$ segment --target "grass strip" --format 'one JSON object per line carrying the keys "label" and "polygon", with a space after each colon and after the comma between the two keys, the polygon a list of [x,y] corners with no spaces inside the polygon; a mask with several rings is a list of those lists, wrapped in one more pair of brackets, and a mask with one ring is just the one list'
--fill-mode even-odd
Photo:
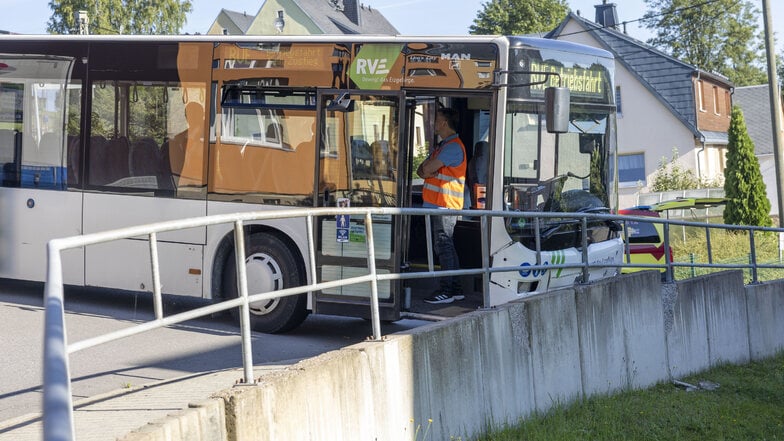
{"label": "grass strip", "polygon": [[502,428],[476,441],[489,441],[630,440],[702,441],[707,440],[756,440],[763,441],[784,440],[784,352],[775,357],[743,365],[723,365],[679,380],[694,385],[719,385],[713,390],[700,388],[691,392],[671,382],[661,383],[647,390],[629,391],[609,396],[596,396],[578,401],[567,406],[557,406],[546,413],[525,419],[518,426]]}

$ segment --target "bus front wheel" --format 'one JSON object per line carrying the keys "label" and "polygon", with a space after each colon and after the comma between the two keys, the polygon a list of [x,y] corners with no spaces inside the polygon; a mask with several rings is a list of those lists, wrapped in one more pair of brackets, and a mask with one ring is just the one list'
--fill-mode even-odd
{"label": "bus front wheel", "polygon": [[[248,291],[249,295],[265,292],[269,292],[301,285],[304,278],[293,252],[278,238],[272,235],[260,233],[251,235],[246,244],[246,255],[245,259]],[[294,329],[307,317],[307,293],[291,296],[281,297],[250,303],[250,319],[253,330],[266,333],[282,333]],[[239,298],[235,257],[231,255],[225,267],[224,278],[224,290],[227,298]],[[232,309],[232,316],[239,320],[240,308]]]}

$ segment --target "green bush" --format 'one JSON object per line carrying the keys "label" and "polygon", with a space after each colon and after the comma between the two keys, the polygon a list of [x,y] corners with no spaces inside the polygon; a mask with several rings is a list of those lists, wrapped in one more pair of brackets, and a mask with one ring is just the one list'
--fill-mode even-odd
{"label": "green bush", "polygon": [[767,197],[765,185],[762,178],[759,163],[754,153],[754,145],[747,131],[742,111],[737,106],[733,106],[728,139],[727,165],[725,171],[725,182],[724,186],[727,203],[724,213],[724,222],[728,224],[741,225],[771,226],[770,212],[771,205]]}

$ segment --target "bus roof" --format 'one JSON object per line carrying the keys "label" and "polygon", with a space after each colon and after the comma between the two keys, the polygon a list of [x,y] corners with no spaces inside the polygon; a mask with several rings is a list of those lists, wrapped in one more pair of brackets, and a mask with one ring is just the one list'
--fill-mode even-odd
{"label": "bus roof", "polygon": [[289,42],[317,42],[329,43],[352,42],[366,42],[375,43],[392,42],[397,43],[429,41],[479,43],[498,43],[507,42],[509,47],[518,48],[543,49],[582,53],[610,59],[614,58],[611,53],[601,49],[566,41],[527,36],[474,35],[456,36],[421,35],[370,35],[366,34],[356,35],[304,35],[300,36],[290,35],[283,36],[265,35],[206,35],[202,34],[190,35],[108,35],[36,34],[9,34],[0,36],[0,41],[51,41],[55,40],[74,41],[94,41],[159,42],[163,41],[176,42],[186,41],[193,42],[266,42],[274,43]]}
{"label": "bus roof", "polygon": [[161,35],[104,35],[42,34],[5,34],[0,36],[0,40],[34,40],[41,41],[64,40],[103,41],[161,41],[178,42],[182,41],[203,42],[269,42],[273,43],[286,42],[320,42],[329,43],[352,42],[392,42],[396,43],[411,42],[417,42],[433,40],[451,42],[470,42],[474,43],[493,42],[503,38],[499,36],[406,36],[374,35],[365,34],[357,35],[287,35],[283,36],[267,35],[213,35],[209,34]]}
{"label": "bus roof", "polygon": [[605,50],[577,43],[561,40],[557,40],[544,38],[525,36],[511,36],[507,37],[511,48],[520,48],[541,49],[556,50],[570,52],[575,52],[604,58],[613,59],[614,57],[611,53]]}

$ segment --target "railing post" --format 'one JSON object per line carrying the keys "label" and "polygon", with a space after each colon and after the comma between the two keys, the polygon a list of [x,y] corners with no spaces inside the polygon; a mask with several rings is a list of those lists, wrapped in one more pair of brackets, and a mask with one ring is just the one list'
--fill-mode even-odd
{"label": "railing post", "polygon": [[374,341],[381,341],[378,293],[378,282],[375,261],[375,253],[373,235],[372,216],[369,210],[365,216],[365,227],[367,244],[368,256],[367,266],[372,277],[370,282],[371,286],[371,296],[370,300],[371,308],[371,317],[373,336]]}
{"label": "railing post", "polygon": [[694,265],[695,261],[695,254],[693,253],[689,253],[689,255],[691,266],[691,276],[692,278],[696,277],[696,269]]}
{"label": "railing post", "polygon": [[582,253],[583,270],[582,279],[582,283],[588,283],[590,275],[589,271],[588,252],[588,241],[587,237],[588,229],[587,216],[583,215],[581,219],[582,233],[581,239]]}
{"label": "railing post", "polygon": [[426,240],[427,251],[428,265],[428,271],[433,273],[434,267],[432,233],[431,215],[426,213],[425,218]]}
{"label": "railing post", "polygon": [[666,267],[665,276],[665,282],[673,282],[674,278],[672,262],[670,255],[670,245],[669,234],[670,230],[669,226],[669,222],[663,222],[664,240],[664,251]]}
{"label": "railing post", "polygon": [[315,284],[317,281],[317,272],[315,258],[315,243],[313,231],[314,231],[313,216],[312,214],[308,214],[306,218],[307,230],[308,228],[307,234],[308,242],[309,260],[311,280],[311,284]]}
{"label": "railing post", "polygon": [[163,318],[163,312],[160,277],[159,261],[157,243],[157,233],[153,232],[149,234],[150,248],[150,252],[152,276],[154,309],[155,317],[159,320]]}
{"label": "railing post", "polygon": [[242,220],[236,220],[234,229],[235,251],[235,257],[237,272],[237,279],[239,295],[243,300],[240,310],[240,321],[243,359],[244,381],[245,384],[254,384],[250,322],[250,306],[248,301],[247,276],[245,258],[245,245],[243,224]]}
{"label": "railing post", "polygon": [[537,216],[533,218],[534,222],[534,233],[536,257],[536,266],[541,265],[541,245],[540,224],[541,218]]}
{"label": "railing post", "polygon": [[777,233],[778,239],[778,258],[780,264],[784,258],[784,232],[780,231]]}
{"label": "railing post", "polygon": [[754,229],[749,229],[750,251],[750,259],[752,279],[752,284],[757,284],[758,282],[757,259],[755,247]]}
{"label": "railing post", "polygon": [[624,249],[626,258],[626,262],[624,263],[630,264],[631,262],[631,255],[629,243],[628,227],[627,222],[624,218],[623,223],[624,245]]}
{"label": "railing post", "polygon": [[488,215],[482,214],[480,218],[480,222],[481,230],[480,234],[481,242],[482,267],[483,271],[482,275],[483,303],[484,308],[490,308],[489,280],[490,276],[488,271],[489,265],[489,240]]}
{"label": "railing post", "polygon": [[43,389],[43,440],[71,441],[75,439],[75,434],[73,422],[73,410],[64,311],[64,301],[60,250],[51,240],[47,246],[48,261],[45,291],[45,311]]}

